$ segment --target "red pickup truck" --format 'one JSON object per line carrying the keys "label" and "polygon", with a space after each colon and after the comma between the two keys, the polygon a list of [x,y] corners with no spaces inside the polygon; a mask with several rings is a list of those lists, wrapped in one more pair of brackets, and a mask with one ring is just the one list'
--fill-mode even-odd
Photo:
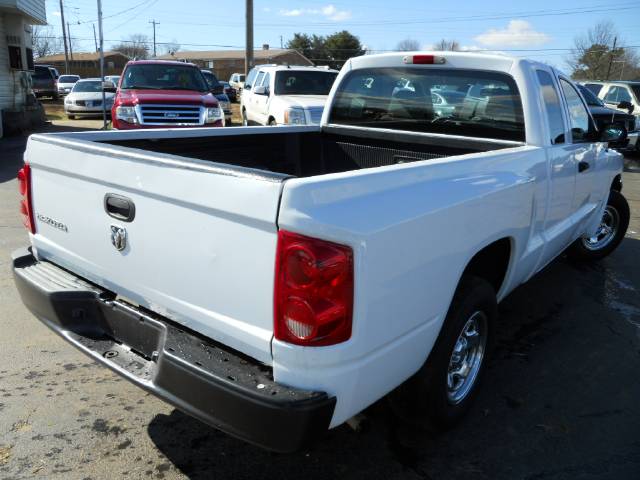
{"label": "red pickup truck", "polygon": [[167,128],[182,127],[224,127],[224,114],[198,67],[194,64],[170,61],[144,60],[128,62],[122,74],[112,109],[112,124],[115,129]]}

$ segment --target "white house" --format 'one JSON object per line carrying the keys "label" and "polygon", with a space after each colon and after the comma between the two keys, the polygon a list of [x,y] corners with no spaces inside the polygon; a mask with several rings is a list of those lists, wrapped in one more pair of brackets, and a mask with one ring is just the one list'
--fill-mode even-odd
{"label": "white house", "polygon": [[46,24],[45,0],[0,0],[0,113],[1,117],[0,126],[0,137],[2,137],[2,125],[13,126],[14,122],[29,123],[30,116],[39,115],[35,112],[35,108],[27,97],[29,86],[29,72],[33,70],[32,29],[33,24],[42,25]]}

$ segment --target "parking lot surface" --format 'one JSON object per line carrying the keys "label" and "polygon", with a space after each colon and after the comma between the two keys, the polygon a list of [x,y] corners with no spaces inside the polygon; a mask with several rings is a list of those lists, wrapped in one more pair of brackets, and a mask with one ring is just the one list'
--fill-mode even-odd
{"label": "parking lot surface", "polygon": [[96,364],[54,335],[22,306],[10,273],[10,252],[27,244],[27,236],[19,218],[16,173],[21,166],[24,138],[0,139],[0,389],[0,479],[96,479],[133,478],[182,479],[186,478],[309,479],[347,478],[452,479],[640,479],[640,233],[640,160],[626,160],[623,192],[631,204],[632,218],[627,238],[611,257],[591,266],[574,265],[562,257],[501,303],[498,346],[476,404],[459,427],[440,436],[395,424],[383,400],[366,411],[366,429],[358,434],[345,425],[332,431],[312,449],[292,455],[275,455],[238,441],[179,412]]}

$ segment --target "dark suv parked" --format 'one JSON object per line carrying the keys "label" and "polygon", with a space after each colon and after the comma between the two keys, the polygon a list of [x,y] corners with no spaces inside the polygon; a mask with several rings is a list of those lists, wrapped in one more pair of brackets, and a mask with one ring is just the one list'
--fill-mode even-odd
{"label": "dark suv parked", "polygon": [[56,80],[55,76],[52,70],[49,66],[41,65],[36,65],[34,68],[35,70],[32,76],[33,85],[31,86],[36,97],[45,97],[43,96],[51,97],[56,101],[58,98],[58,94]]}

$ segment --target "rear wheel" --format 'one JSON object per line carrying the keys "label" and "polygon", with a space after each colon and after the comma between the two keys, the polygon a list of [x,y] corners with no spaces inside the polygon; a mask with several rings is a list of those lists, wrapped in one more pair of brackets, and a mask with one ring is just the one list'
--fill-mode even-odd
{"label": "rear wheel", "polygon": [[277,124],[275,120],[276,119],[270,118],[268,124],[268,126],[276,126]]}
{"label": "rear wheel", "polygon": [[497,316],[497,306],[496,295],[491,285],[483,279],[472,276],[466,276],[461,280],[438,338],[425,364],[414,376],[390,395],[391,405],[400,418],[412,424],[444,430],[449,428],[459,421],[470,406],[476,394],[492,344],[492,329]]}
{"label": "rear wheel", "polygon": [[67,114],[68,119],[72,120],[75,119],[75,115],[69,114]]}
{"label": "rear wheel", "polygon": [[583,261],[591,261],[603,258],[613,252],[623,240],[628,227],[630,216],[629,206],[624,196],[619,192],[615,190],[611,190],[600,224],[594,235],[589,238],[580,238],[573,243],[567,252],[571,259]]}

